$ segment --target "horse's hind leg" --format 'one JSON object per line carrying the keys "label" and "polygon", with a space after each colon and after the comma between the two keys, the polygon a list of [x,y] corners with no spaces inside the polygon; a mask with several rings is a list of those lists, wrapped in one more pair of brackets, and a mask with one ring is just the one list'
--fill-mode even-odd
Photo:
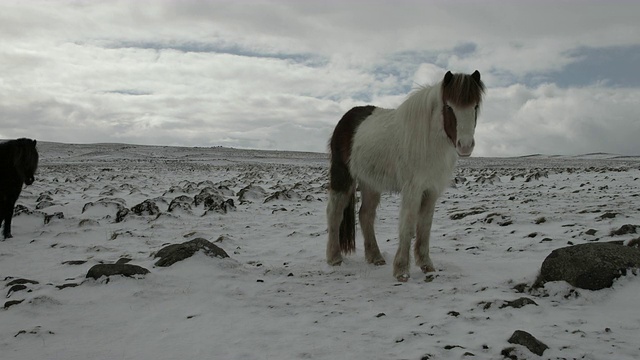
{"label": "horse's hind leg", "polygon": [[340,241],[340,229],[344,216],[344,212],[347,208],[352,200],[353,192],[354,191],[353,186],[347,190],[349,191],[339,191],[331,189],[329,192],[329,198],[326,212],[328,225],[328,239],[326,253],[327,264],[334,266],[342,264],[342,260]]}
{"label": "horse's hind leg", "polygon": [[437,196],[434,194],[427,191],[423,193],[418,217],[416,241],[415,246],[415,257],[416,265],[420,267],[424,273],[436,271],[430,258],[429,251],[430,235]]}
{"label": "horse's hind leg", "polygon": [[377,207],[380,201],[380,194],[374,190],[363,184],[360,184],[361,197],[362,201],[359,213],[360,224],[363,234],[364,239],[365,257],[368,263],[371,263],[375,265],[383,265],[386,263],[381,254],[376,240],[374,226]]}

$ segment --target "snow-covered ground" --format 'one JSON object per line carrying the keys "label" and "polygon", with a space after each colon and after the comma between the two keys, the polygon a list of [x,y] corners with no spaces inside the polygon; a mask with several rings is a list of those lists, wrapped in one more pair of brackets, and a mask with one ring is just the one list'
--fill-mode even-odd
{"label": "snow-covered ground", "polygon": [[[640,159],[599,154],[578,157],[536,156],[505,159],[468,158],[459,163],[455,184],[439,199],[432,232],[431,255],[438,272],[426,277],[414,265],[409,283],[396,283],[390,265],[378,267],[365,263],[359,232],[358,251],[337,268],[325,265],[327,154],[251,151],[220,148],[149,147],[114,144],[72,145],[40,142],[41,163],[35,184],[25,189],[17,203],[27,208],[14,218],[13,238],[0,242],[0,279],[5,285],[17,277],[39,282],[16,292],[5,286],[6,302],[25,300],[0,311],[0,359],[29,359],[247,359],[500,359],[514,330],[525,330],[549,346],[542,359],[640,359],[640,277],[629,275],[618,280],[612,288],[599,291],[576,290],[563,283],[550,283],[538,294],[518,293],[513,286],[534,281],[543,260],[555,248],[593,241],[626,240],[639,235],[611,236],[610,231],[626,224],[640,224]],[[152,254],[168,244],[179,243],[199,237],[208,239],[227,251],[231,258],[222,260],[200,254],[169,267],[155,267]],[[381,249],[389,265],[396,250],[399,196],[386,193],[381,203],[376,227]],[[84,278],[91,265],[115,262],[122,258],[152,271],[142,278],[113,277],[96,280]],[[193,198],[208,186],[236,205],[226,214],[188,203],[168,212],[171,201],[181,196]],[[128,215],[120,222],[115,222],[118,208],[130,208],[147,200],[154,201],[161,215]],[[500,305],[526,295],[537,303],[517,309]],[[242,203],[236,193],[254,184]],[[537,357],[521,347],[521,359]],[[280,198],[264,201],[278,192]]]}

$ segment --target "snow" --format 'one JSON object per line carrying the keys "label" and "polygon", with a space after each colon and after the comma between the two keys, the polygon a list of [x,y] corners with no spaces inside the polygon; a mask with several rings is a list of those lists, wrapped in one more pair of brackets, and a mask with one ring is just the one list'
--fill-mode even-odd
{"label": "snow", "polygon": [[[331,267],[325,264],[327,154],[208,148],[151,147],[120,144],[73,145],[41,142],[41,163],[35,184],[25,188],[18,202],[31,211],[14,217],[13,238],[0,242],[0,278],[5,284],[18,277],[38,281],[21,291],[7,292],[6,301],[25,300],[0,311],[0,352],[2,359],[394,359],[499,359],[514,330],[525,330],[549,346],[542,358],[631,359],[640,358],[640,314],[637,309],[640,278],[631,274],[619,279],[612,288],[598,291],[575,289],[565,283],[548,283],[540,293],[518,293],[512,288],[518,283],[532,284],[545,257],[555,248],[592,241],[628,240],[638,235],[611,236],[609,232],[625,224],[638,224],[640,159],[591,154],[583,157],[543,156],[501,159],[469,158],[458,163],[457,184],[444,194],[437,206],[432,233],[431,255],[438,272],[427,277],[414,266],[408,283],[396,283],[390,265],[377,267],[365,263],[360,233],[357,253],[346,258],[342,266]],[[201,253],[166,268],[155,267],[152,254],[168,244],[179,243],[199,237],[215,242],[230,255],[229,259],[210,258]],[[396,251],[399,196],[385,193],[380,206],[376,228],[381,249],[389,265]],[[205,186],[220,187],[237,206],[226,214],[208,211],[201,205],[167,212],[170,201],[180,196],[195,197]],[[141,278],[85,279],[89,267],[99,263],[112,263],[124,257],[152,272]],[[161,215],[128,215],[122,222],[115,221],[119,207],[130,208],[146,200],[156,201]],[[499,304],[527,296],[539,305],[499,309]],[[284,190],[296,195],[263,202],[265,197]],[[235,194],[251,184],[252,193],[242,203]],[[52,217],[46,225],[43,216],[62,212],[64,218]],[[518,350],[530,358],[538,358],[522,347]],[[47,193],[50,203],[37,199]],[[79,265],[65,263],[76,260],[87,261]],[[79,286],[57,289],[66,283]],[[584,233],[593,228],[595,236]]]}

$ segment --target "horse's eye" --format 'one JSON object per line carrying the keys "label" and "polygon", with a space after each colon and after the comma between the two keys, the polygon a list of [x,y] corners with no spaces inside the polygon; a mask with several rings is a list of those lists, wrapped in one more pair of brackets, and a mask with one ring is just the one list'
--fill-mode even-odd
{"label": "horse's eye", "polygon": [[446,104],[445,105],[445,109],[449,111],[450,110],[452,110],[452,107],[450,105]]}

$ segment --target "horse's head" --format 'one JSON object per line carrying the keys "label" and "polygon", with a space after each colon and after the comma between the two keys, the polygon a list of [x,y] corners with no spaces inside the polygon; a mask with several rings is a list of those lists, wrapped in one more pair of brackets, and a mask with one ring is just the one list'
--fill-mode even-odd
{"label": "horse's head", "polygon": [[474,136],[476,124],[483,93],[485,88],[480,78],[480,73],[476,70],[473,74],[469,75],[465,74],[452,74],[450,71],[446,73],[442,82],[442,110],[444,130],[451,143],[456,149],[459,156],[465,157],[470,156],[474,148],[475,144]]}
{"label": "horse's head", "polygon": [[21,148],[15,160],[15,166],[26,185],[31,185],[35,180],[35,173],[38,167],[39,157],[36,146],[38,141],[24,138],[18,140]]}

